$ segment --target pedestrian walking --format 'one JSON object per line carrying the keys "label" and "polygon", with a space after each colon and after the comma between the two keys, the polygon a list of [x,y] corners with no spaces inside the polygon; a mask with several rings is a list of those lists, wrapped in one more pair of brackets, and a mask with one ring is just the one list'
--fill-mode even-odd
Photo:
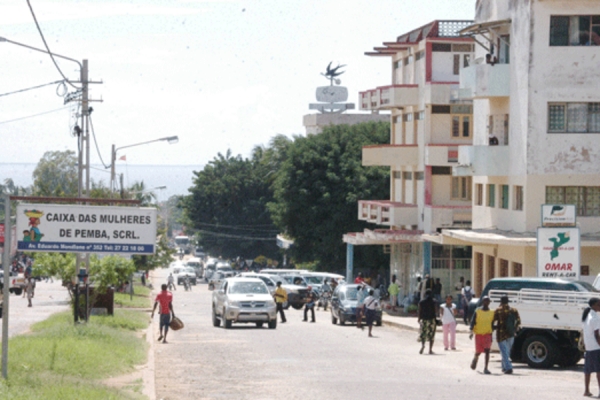
{"label": "pedestrian walking", "polygon": [[474,296],[474,292],[472,287],[471,286],[471,281],[467,280],[465,285],[462,289],[461,294],[462,294],[462,298],[463,318],[465,325],[469,324],[468,318],[469,304]]}
{"label": "pedestrian walking", "polygon": [[26,284],[25,291],[27,295],[28,303],[28,307],[32,307],[32,301],[34,289],[34,285],[33,278],[28,278]]}
{"label": "pedestrian walking", "polygon": [[167,336],[172,316],[174,318],[175,316],[172,303],[173,296],[171,292],[167,291],[167,285],[162,283],[161,287],[161,291],[156,297],[151,316],[153,318],[156,308],[160,303],[160,308],[159,312],[160,316],[159,335],[158,341],[163,341],[161,342],[167,344]]}
{"label": "pedestrian walking", "polygon": [[311,323],[315,323],[316,322],[315,317],[315,309],[314,311],[316,300],[316,296],[314,292],[312,291],[312,287],[309,286],[308,289],[309,293],[308,296],[307,301],[305,304],[304,313],[304,317],[303,321],[306,322],[307,320],[307,316],[309,310],[311,313]]}
{"label": "pedestrian walking", "polygon": [[356,312],[357,328],[363,329],[362,324],[362,318],[364,310],[363,309],[364,301],[367,296],[366,287],[363,285],[359,285],[357,288],[357,303]]}
{"label": "pedestrian walking", "polygon": [[443,336],[444,350],[448,351],[450,347],[451,350],[456,350],[456,318],[457,310],[456,306],[453,302],[453,298],[452,295],[447,295],[445,303],[440,306],[440,317],[442,322],[443,332]]}
{"label": "pedestrian walking", "polygon": [[475,354],[470,367],[475,371],[479,357],[482,353],[485,353],[485,361],[484,374],[491,374],[488,368],[491,344],[492,344],[492,324],[494,317],[494,312],[489,309],[490,299],[487,295],[482,298],[482,306],[476,310],[471,320],[470,328],[471,332],[468,338],[472,339],[475,335]]}
{"label": "pedestrian walking", "polygon": [[440,278],[436,278],[434,283],[433,286],[433,295],[438,304],[442,304],[442,294],[441,296],[442,290],[442,284],[440,280]]}
{"label": "pedestrian walking", "polygon": [[145,273],[142,273],[141,276],[141,282],[142,286],[146,286],[146,282]]}
{"label": "pedestrian walking", "polygon": [[170,273],[167,279],[168,287],[169,289],[176,290],[176,287],[174,283],[174,278],[172,274],[173,273]]}
{"label": "pedestrian walking", "polygon": [[424,299],[419,302],[418,309],[418,321],[420,325],[419,341],[421,342],[421,346],[419,354],[423,354],[425,346],[425,342],[429,342],[429,354],[434,354],[433,349],[436,327],[437,303],[433,297],[431,289],[426,289]]}
{"label": "pedestrian walking", "polygon": [[583,334],[580,340],[583,339],[585,348],[584,375],[585,389],[584,396],[591,397],[590,386],[591,374],[595,373],[600,388],[600,317],[598,313],[600,310],[600,298],[591,298],[588,303],[589,306],[583,311],[582,318]]}
{"label": "pedestrian walking", "polygon": [[418,304],[421,299],[421,291],[423,283],[421,277],[417,275],[415,290],[413,294],[413,298],[412,303],[418,305]]}
{"label": "pedestrian walking", "polygon": [[[374,295],[374,290],[370,289],[368,295],[364,300],[364,305],[363,305],[365,312],[366,319],[366,323],[368,327],[368,337],[373,337],[372,333],[372,329],[373,323],[376,317],[377,311],[377,307],[379,307],[379,301]],[[366,289],[361,290],[364,292]]]}
{"label": "pedestrian walking", "polygon": [[512,364],[510,359],[510,355],[516,333],[520,327],[520,317],[518,312],[516,309],[509,306],[509,297],[505,295],[500,298],[500,305],[494,312],[493,326],[496,330],[497,342],[500,350],[502,361],[502,371],[506,374],[513,374],[513,369]]}
{"label": "pedestrian walking", "polygon": [[283,308],[283,304],[287,302],[287,293],[285,289],[281,287],[281,281],[278,281],[276,285],[276,289],[274,294],[274,298],[276,303],[276,312],[279,312],[281,319],[281,323],[285,323],[286,319],[285,314]]}
{"label": "pedestrian walking", "polygon": [[399,287],[399,286],[396,281],[396,275],[392,275],[392,281],[389,286],[388,289],[389,296],[390,300],[390,304],[392,308],[393,311],[396,311],[396,306],[398,301]]}

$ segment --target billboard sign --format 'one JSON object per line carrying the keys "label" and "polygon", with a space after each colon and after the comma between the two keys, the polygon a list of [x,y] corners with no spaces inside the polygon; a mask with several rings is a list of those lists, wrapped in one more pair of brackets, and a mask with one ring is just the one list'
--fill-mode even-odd
{"label": "billboard sign", "polygon": [[572,227],[576,226],[576,209],[575,205],[553,204],[544,204],[542,207],[542,227],[563,227],[567,226]]}
{"label": "billboard sign", "polygon": [[16,237],[17,246],[20,251],[45,252],[98,253],[143,254],[155,254],[157,213],[155,208],[112,207],[106,206],[68,205],[44,204],[21,204],[17,206]]}
{"label": "billboard sign", "polygon": [[577,280],[580,276],[580,233],[579,228],[566,227],[564,228],[538,228],[537,233],[537,263],[538,277],[553,278],[564,278]]}

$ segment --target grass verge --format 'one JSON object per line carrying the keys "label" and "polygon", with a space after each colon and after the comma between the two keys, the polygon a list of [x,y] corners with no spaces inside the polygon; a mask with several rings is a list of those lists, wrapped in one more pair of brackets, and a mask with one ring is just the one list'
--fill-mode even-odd
{"label": "grass verge", "polygon": [[149,308],[151,305],[151,300],[150,298],[151,290],[147,287],[140,285],[134,285],[134,293],[133,298],[127,293],[115,293],[114,298],[114,302],[116,306],[126,308]]}
{"label": "grass verge", "polygon": [[74,325],[70,312],[55,314],[46,320],[31,326],[32,333],[11,338],[9,342],[9,359],[8,380],[0,382],[0,399],[128,399],[143,398],[138,395],[107,387],[99,383],[101,379],[126,373],[133,370],[135,365],[145,363],[147,351],[147,343],[136,335],[135,331],[147,327],[149,317],[144,313],[127,310],[115,310],[115,316],[93,316],[87,324]]}

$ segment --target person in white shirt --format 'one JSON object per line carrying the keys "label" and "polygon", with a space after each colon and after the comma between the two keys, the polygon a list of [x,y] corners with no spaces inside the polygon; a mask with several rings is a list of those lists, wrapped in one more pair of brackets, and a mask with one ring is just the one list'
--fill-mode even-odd
{"label": "person in white shirt", "polygon": [[445,304],[440,306],[440,317],[442,321],[443,333],[444,350],[449,350],[449,348],[456,351],[456,318],[457,310],[456,306],[453,302],[453,298],[452,295],[447,295],[446,298]]}
{"label": "person in white shirt", "polygon": [[585,309],[582,315],[583,334],[583,338],[585,349],[585,361],[584,365],[585,387],[584,397],[592,397],[589,387],[592,373],[596,373],[597,380],[600,388],[600,316],[596,313],[600,311],[600,298],[593,298],[588,301],[589,307]]}
{"label": "person in white shirt", "polygon": [[[372,288],[369,292],[369,296],[366,297],[363,302],[365,310],[366,317],[366,321],[368,328],[368,336],[372,338],[372,329],[373,323],[376,317],[377,311],[376,311],[379,306],[379,301],[374,295],[374,291]],[[367,289],[362,289],[365,290]]]}

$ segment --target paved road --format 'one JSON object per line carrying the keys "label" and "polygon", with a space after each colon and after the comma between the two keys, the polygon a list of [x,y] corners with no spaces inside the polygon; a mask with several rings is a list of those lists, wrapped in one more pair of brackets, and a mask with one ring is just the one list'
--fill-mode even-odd
{"label": "paved road", "polygon": [[26,298],[24,298],[20,295],[11,294],[9,300],[9,337],[28,332],[30,325],[48,318],[52,314],[69,309],[69,296],[67,290],[62,286],[60,281],[54,280],[54,283],[46,282],[37,282],[35,292],[35,296],[32,300],[32,308],[27,307],[28,303]]}
{"label": "paved road", "polygon": [[[415,332],[389,327],[374,328],[375,338],[369,339],[366,332],[351,326],[331,325],[329,313],[318,312],[316,324],[301,322],[302,312],[289,309],[287,323],[278,325],[276,330],[258,329],[250,325],[236,325],[230,330],[212,327],[210,310],[211,294],[203,282],[190,292],[185,292],[181,286],[174,294],[175,313],[187,324],[183,330],[170,333],[170,344],[155,344],[156,394],[158,399],[343,399],[450,399],[465,398],[481,400],[488,399],[565,399],[582,397],[583,389],[582,369],[538,371],[530,369],[521,364],[515,365],[515,374],[511,376],[501,374],[499,355],[493,355],[490,364],[491,376],[483,375],[481,361],[477,373],[469,369],[473,345],[465,333],[458,336],[457,352],[444,352],[440,334],[434,350],[436,355],[419,355]],[[164,271],[157,271],[155,287],[165,280]],[[159,319],[155,318],[153,331],[156,339]]]}

